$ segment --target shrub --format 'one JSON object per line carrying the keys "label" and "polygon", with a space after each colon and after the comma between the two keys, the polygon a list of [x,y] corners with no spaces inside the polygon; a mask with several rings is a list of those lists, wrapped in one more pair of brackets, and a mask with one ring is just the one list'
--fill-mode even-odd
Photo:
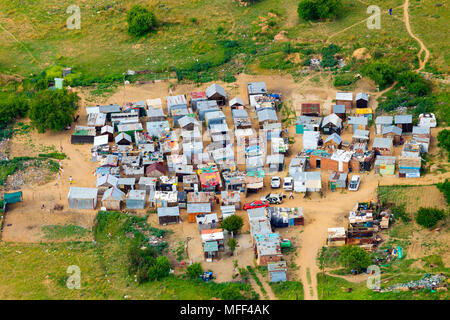
{"label": "shrub", "polygon": [[445,129],[441,131],[440,131],[437,136],[438,144],[439,147],[444,149],[445,150],[449,153],[448,156],[449,162],[450,160],[450,130],[446,129]]}
{"label": "shrub", "polygon": [[338,14],[341,7],[341,0],[301,0],[298,6],[297,11],[299,17],[305,20],[316,20],[321,19],[334,18]]}
{"label": "shrub", "polygon": [[149,280],[159,280],[163,278],[168,276],[170,272],[170,263],[168,257],[164,256],[158,256],[154,264],[150,267],[149,272]]}
{"label": "shrub", "polygon": [[419,96],[423,96],[427,95],[430,91],[430,86],[428,82],[419,74],[415,72],[411,71],[404,71],[397,76],[397,80],[400,85],[405,87],[409,94],[417,95]]}
{"label": "shrub", "polygon": [[201,263],[196,262],[186,268],[186,276],[191,279],[198,279],[199,276],[203,273],[203,269]]}
{"label": "shrub", "polygon": [[442,210],[435,208],[426,208],[420,207],[416,215],[416,222],[420,225],[426,228],[431,228],[435,226],[441,220],[445,218],[446,212]]}
{"label": "shrub", "polygon": [[233,254],[234,250],[235,251],[237,244],[237,240],[233,238],[229,238],[227,241],[227,244]]}
{"label": "shrub", "polygon": [[152,12],[145,8],[139,5],[134,5],[128,13],[127,15],[128,31],[129,34],[135,36],[142,36],[153,30],[156,25],[156,20],[155,16]]}
{"label": "shrub", "polygon": [[244,297],[241,293],[238,287],[234,286],[226,286],[221,292],[221,298],[224,300],[240,300],[244,299]]}
{"label": "shrub", "polygon": [[223,220],[221,225],[223,229],[224,229],[230,232],[237,233],[239,232],[243,225],[243,219],[239,216],[235,215],[231,215]]}
{"label": "shrub", "polygon": [[334,85],[336,87],[348,86],[351,85],[356,82],[356,80],[355,76],[351,73],[345,73],[343,74],[339,74],[335,76]]}
{"label": "shrub", "polygon": [[357,246],[347,245],[341,248],[340,253],[340,260],[343,265],[348,271],[352,270],[356,270],[360,272],[371,264],[371,260],[369,254],[363,249]]}
{"label": "shrub", "polygon": [[136,246],[132,246],[128,254],[129,258],[129,268],[128,268],[130,275],[136,274],[137,282],[141,283],[145,282],[149,280],[149,272],[151,268],[155,265],[156,261],[156,253],[154,249],[148,248],[142,249]]}
{"label": "shrub", "polygon": [[[4,100],[0,101],[0,129],[5,129],[7,125],[11,123],[15,119],[25,116],[29,108],[29,103],[27,99],[23,96],[11,96]],[[8,132],[3,133],[6,137],[10,136]]]}
{"label": "shrub", "polygon": [[437,186],[439,190],[443,193],[446,199],[448,205],[449,203],[450,205],[450,180],[448,179],[447,179],[442,183],[438,183]]}
{"label": "shrub", "polygon": [[390,85],[394,82],[396,70],[389,64],[382,62],[377,61],[370,64],[367,64],[362,67],[362,73],[377,83],[380,87],[380,89],[383,89]]}

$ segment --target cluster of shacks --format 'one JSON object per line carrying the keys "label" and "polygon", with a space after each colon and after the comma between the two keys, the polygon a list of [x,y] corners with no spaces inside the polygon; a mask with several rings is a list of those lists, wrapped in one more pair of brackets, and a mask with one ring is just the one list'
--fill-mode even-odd
{"label": "cluster of shacks", "polygon": [[389,223],[391,218],[391,214],[389,210],[382,212],[376,203],[369,201],[367,202],[360,202],[356,203],[353,209],[349,213],[347,227],[340,227],[328,228],[327,245],[331,247],[342,246],[346,244],[351,245],[356,245],[368,250],[374,249],[382,240],[378,233],[380,231],[389,227]]}
{"label": "cluster of shacks", "polygon": [[[239,97],[230,98],[224,88],[216,84],[211,85],[204,91],[168,96],[164,99],[153,98],[121,105],[116,104],[86,107],[88,118],[86,126],[76,126],[71,143],[92,143],[92,160],[97,166],[94,174],[97,180],[95,188],[71,187],[69,194],[69,206],[74,209],[96,209],[98,201],[102,210],[142,210],[152,208],[157,212],[159,223],[163,225],[182,222],[182,217],[186,217],[187,222],[197,223],[206,259],[217,258],[224,247],[224,233],[219,222],[241,208],[241,195],[250,192],[257,192],[263,188],[266,171],[278,172],[284,169],[284,156],[288,151],[289,145],[283,135],[281,123],[278,118],[277,107],[281,99],[279,94],[269,92],[264,82],[248,83],[248,105]],[[239,170],[237,154],[241,155],[245,170]],[[256,114],[257,124],[253,125],[248,112]],[[232,119],[227,119],[224,108],[230,108]],[[273,150],[267,151],[270,141]]]}
{"label": "cluster of shacks", "polygon": [[[319,183],[316,188],[300,188],[295,185],[305,185],[305,180],[300,174],[307,174],[306,168],[326,170],[331,172],[329,183],[333,192],[337,188],[346,188],[348,179],[347,174],[351,172],[364,172],[372,170],[381,175],[394,175],[398,167],[398,176],[405,178],[420,177],[422,154],[428,152],[431,137],[429,129],[437,124],[433,114],[420,114],[418,126],[414,126],[412,115],[402,114],[391,116],[382,115],[373,119],[373,113],[369,103],[370,97],[365,93],[356,93],[355,100],[352,92],[337,92],[335,102],[331,109],[332,113],[322,118],[319,103],[305,103],[300,106],[302,114],[298,116],[295,129],[296,133],[302,135],[303,143],[303,150],[292,160],[289,166],[290,176],[294,177],[294,191],[320,191]],[[341,135],[347,126],[352,134],[352,141],[344,141]],[[369,125],[373,121],[375,128],[375,137],[371,137]],[[395,156],[395,150],[396,146],[402,146],[401,156]]]}

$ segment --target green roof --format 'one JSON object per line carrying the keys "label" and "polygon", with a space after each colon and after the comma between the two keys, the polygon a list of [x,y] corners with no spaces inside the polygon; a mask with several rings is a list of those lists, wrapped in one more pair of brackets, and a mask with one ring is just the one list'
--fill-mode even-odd
{"label": "green roof", "polygon": [[19,192],[10,193],[6,194],[5,192],[4,197],[4,201],[7,203],[14,203],[21,202],[22,200],[22,191],[17,191]]}
{"label": "green roof", "polygon": [[218,251],[218,243],[215,241],[206,241],[204,245],[204,252],[213,252]]}

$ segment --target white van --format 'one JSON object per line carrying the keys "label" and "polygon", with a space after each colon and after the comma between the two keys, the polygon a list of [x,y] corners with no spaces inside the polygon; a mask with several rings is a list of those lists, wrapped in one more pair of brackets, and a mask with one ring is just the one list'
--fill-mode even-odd
{"label": "white van", "polygon": [[293,189],[293,178],[291,177],[285,177],[284,180],[283,185],[283,189],[287,191],[292,191]]}

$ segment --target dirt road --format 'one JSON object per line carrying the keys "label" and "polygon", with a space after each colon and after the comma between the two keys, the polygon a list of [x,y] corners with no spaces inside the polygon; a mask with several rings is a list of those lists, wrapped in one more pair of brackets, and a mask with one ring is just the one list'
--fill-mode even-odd
{"label": "dirt road", "polygon": [[[409,20],[409,0],[405,0],[405,2],[403,6],[404,10],[404,15],[405,25],[408,32],[410,36],[418,42],[420,46],[420,50],[418,54],[419,64],[419,68],[415,71],[421,71],[425,66],[428,61],[429,57],[429,51],[421,40],[415,35],[412,32]],[[424,59],[422,59],[422,52],[425,52],[425,56]]]}

